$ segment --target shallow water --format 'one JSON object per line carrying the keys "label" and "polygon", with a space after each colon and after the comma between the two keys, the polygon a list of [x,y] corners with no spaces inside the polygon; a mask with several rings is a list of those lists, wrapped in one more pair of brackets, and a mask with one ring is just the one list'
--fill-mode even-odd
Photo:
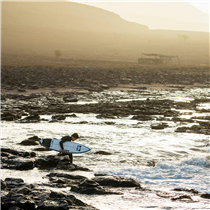
{"label": "shallow water", "polygon": [[[198,196],[192,197],[195,202],[172,201],[168,198],[164,198],[157,195],[159,191],[168,195],[173,195],[173,188],[195,189],[202,193],[210,193],[210,136],[208,135],[189,133],[175,133],[176,128],[180,126],[180,122],[167,121],[169,127],[162,130],[154,130],[149,127],[157,121],[148,121],[144,122],[133,120],[129,117],[114,119],[97,119],[95,114],[84,114],[74,113],[78,116],[75,118],[67,117],[65,121],[53,123],[46,121],[42,121],[39,123],[28,123],[2,122],[1,125],[2,131],[1,146],[23,151],[33,151],[35,146],[22,147],[19,143],[24,140],[35,135],[41,138],[60,138],[65,135],[68,135],[74,132],[78,132],[81,137],[78,142],[91,148],[90,152],[78,155],[74,155],[74,164],[90,168],[94,172],[73,172],[76,173],[82,173],[88,177],[92,177],[94,173],[103,173],[133,178],[145,188],[152,190],[140,191],[132,189],[119,189],[124,193],[123,195],[91,196],[75,194],[78,198],[100,209],[172,209],[208,209],[210,204],[209,199],[203,199]],[[210,96],[210,89],[196,89],[184,91],[146,91],[148,98],[165,98],[182,101],[189,101],[194,99],[194,97],[206,98]],[[12,177],[19,177],[30,183],[38,183],[47,182],[46,172],[35,169],[30,171],[15,171],[1,169],[1,178]],[[122,100],[142,98],[140,93],[120,91],[107,91],[102,93],[93,93],[97,99],[103,100],[103,97],[117,97],[117,100]],[[200,113],[194,110],[179,110],[185,118],[199,115],[204,116],[210,115],[208,112],[204,113]],[[108,156],[95,154],[98,151],[104,151],[112,153]],[[210,105],[207,103],[200,103],[201,108],[209,109]],[[155,161],[155,167],[147,166],[149,161]],[[44,115],[40,117],[49,121],[51,116]],[[56,155],[55,151],[44,152],[45,155],[53,154]],[[38,156],[43,154],[43,152],[36,152]],[[70,189],[59,189],[67,192]],[[188,122],[184,125],[190,125]],[[81,124],[82,121],[87,123]]]}

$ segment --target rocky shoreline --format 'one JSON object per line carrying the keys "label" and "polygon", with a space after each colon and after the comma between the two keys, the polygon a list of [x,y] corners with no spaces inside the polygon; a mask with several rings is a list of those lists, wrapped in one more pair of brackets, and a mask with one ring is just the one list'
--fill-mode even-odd
{"label": "rocky shoreline", "polygon": [[160,84],[164,84],[195,85],[196,83],[205,85],[209,85],[209,77],[210,79],[209,67],[183,67],[179,68],[175,67],[155,67],[131,66],[127,68],[123,68],[123,65],[115,69],[111,68],[83,68],[63,67],[41,66],[28,66],[22,67],[6,66],[2,66],[1,71],[1,81],[2,89],[18,89],[20,92],[26,89],[34,89],[50,87],[52,88],[67,87],[69,88],[74,87],[79,87],[91,91],[102,91],[109,88],[116,87],[121,84],[129,84],[138,85],[151,84],[155,83]]}
{"label": "rocky shoreline", "polygon": [[[114,119],[124,117],[132,116],[131,120],[146,121],[155,120],[159,123],[151,126],[151,129],[163,129],[168,127],[168,124],[161,122],[180,122],[180,125],[187,123],[196,123],[196,125],[189,126],[181,126],[176,129],[175,132],[186,132],[210,135],[210,129],[209,116],[193,116],[187,119],[180,117],[181,113],[176,110],[189,110],[189,112],[195,111],[201,113],[208,113],[210,110],[203,108],[199,108],[199,103],[209,103],[210,99],[205,97],[199,98],[195,98],[191,101],[182,102],[166,99],[152,99],[148,98],[144,100],[135,100],[136,95],[142,94],[142,89],[134,89],[132,92],[134,98],[131,98],[130,101],[119,101],[124,98],[118,95],[114,95],[104,92],[99,95],[91,94],[88,92],[62,92],[52,91],[48,93],[37,93],[25,94],[21,93],[15,94],[2,94],[1,103],[1,120],[6,121],[14,121],[17,123],[37,123],[43,121],[49,121],[49,123],[58,122],[66,119],[66,117],[76,118],[78,116],[74,113],[80,113],[87,114],[92,113],[97,114],[96,118],[101,118]],[[47,120],[41,117],[41,115],[52,115],[51,119]],[[80,104],[75,102],[85,99],[88,103]],[[77,123],[84,124],[89,122],[82,121]],[[93,101],[97,101],[94,103],[90,103]],[[143,95],[146,96],[147,92]]]}
{"label": "rocky shoreline", "polygon": [[[128,120],[136,120],[139,122],[133,126],[140,127],[142,122],[155,120],[156,123],[151,125],[150,129],[162,130],[166,129],[170,126],[170,122],[179,123],[179,127],[173,132],[199,133],[198,134],[210,135],[210,125],[209,116],[199,116],[187,118],[182,118],[179,110],[188,110],[189,116],[191,112],[203,113],[209,113],[209,109],[199,108],[199,103],[210,103],[209,97],[203,97],[195,98],[190,101],[178,101],[161,98],[163,96],[156,91],[156,98],[150,98],[150,90],[148,86],[154,83],[169,85],[164,88],[169,88],[171,92],[179,90],[182,91],[187,91],[187,85],[197,85],[203,88],[209,88],[208,84],[209,80],[209,71],[205,68],[200,72],[190,69],[183,71],[178,70],[174,71],[163,69],[159,71],[153,70],[142,71],[110,70],[73,69],[63,68],[51,68],[43,69],[43,67],[32,68],[20,67],[16,69],[13,67],[2,67],[1,121],[12,121],[16,123],[39,123],[43,121],[51,123],[64,121],[68,117],[73,118],[77,118],[76,112],[86,114],[92,113],[96,114],[96,118],[111,119],[105,123],[111,125],[115,123],[110,120],[119,118],[133,116]],[[75,209],[92,210],[96,208],[85,203],[75,197],[72,193],[92,195],[122,195],[124,188],[131,188],[137,191],[148,192],[152,190],[144,188],[134,180],[120,177],[103,174],[95,174],[94,178],[90,179],[84,176],[76,175],[72,175],[71,172],[76,171],[91,171],[87,168],[85,168],[75,165],[71,165],[66,157],[46,155],[44,156],[37,156],[35,148],[33,152],[23,152],[6,148],[1,148],[2,169],[24,171],[32,170],[36,168],[39,170],[50,171],[47,177],[49,181],[45,184],[26,184],[22,178],[6,178],[1,181],[1,203],[2,209],[29,209],[44,210],[49,209],[60,210]],[[209,199],[210,195],[200,193],[192,189],[183,189],[174,189],[172,193],[166,193],[159,191],[155,192],[157,196],[175,201],[179,200],[183,202],[195,202],[194,197],[204,199]],[[35,137],[24,140],[19,144],[26,146],[34,146],[38,145],[39,137]],[[127,85],[125,90],[117,90],[123,92],[114,95],[110,90],[116,88],[120,89],[118,85]],[[52,188],[70,188],[68,193],[60,192],[52,190]],[[110,155],[104,151],[97,151],[101,155]],[[156,163],[151,161],[147,166],[154,167]],[[52,119],[46,119],[41,115],[50,115]],[[89,124],[85,121],[81,121],[77,124]],[[143,100],[135,100],[139,98],[143,98]],[[126,99],[130,99],[127,101],[122,101]],[[59,88],[63,88],[62,92]],[[50,172],[52,168],[54,172]]]}
{"label": "rocky shoreline", "polygon": [[[123,195],[123,188],[132,189],[138,191],[142,191],[142,193],[148,193],[152,191],[143,187],[133,179],[103,174],[94,174],[94,178],[90,179],[84,176],[78,175],[72,175],[71,172],[76,171],[89,171],[89,168],[83,168],[73,164],[70,164],[68,158],[63,156],[51,156],[49,155],[36,157],[36,152],[22,152],[6,148],[2,148],[1,150],[2,166],[1,164],[2,169],[18,170],[23,171],[31,170],[36,167],[40,170],[49,171],[45,178],[48,178],[48,182],[44,183],[26,184],[22,178],[6,178],[1,181],[1,208],[7,210],[19,209],[26,210],[30,209],[43,210],[49,209],[60,210],[76,209],[89,210],[93,210],[98,208],[91,206],[76,198],[71,192],[79,194],[94,195]],[[171,201],[196,202],[194,199],[200,197],[200,199],[210,199],[210,195],[206,193],[200,193],[193,189],[188,189],[176,188],[170,193],[158,191],[154,193],[161,198],[170,199]],[[54,189],[61,188],[70,189],[69,192],[59,192]],[[53,168],[54,172],[50,172]],[[57,169],[59,172],[55,172]]]}

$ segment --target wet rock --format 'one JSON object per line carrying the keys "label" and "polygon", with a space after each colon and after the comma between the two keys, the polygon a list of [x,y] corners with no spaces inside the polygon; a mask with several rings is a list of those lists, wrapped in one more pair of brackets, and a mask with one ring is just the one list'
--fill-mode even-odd
{"label": "wet rock", "polygon": [[148,161],[147,164],[147,166],[152,167],[156,166],[155,165],[155,161]]}
{"label": "wet rock", "polygon": [[192,196],[186,195],[183,195],[176,197],[170,199],[174,201],[179,200],[187,200],[188,202],[188,200],[192,201],[194,200],[190,197]]}
{"label": "wet rock", "polygon": [[41,119],[39,115],[38,114],[35,114],[28,116],[18,121],[18,122],[25,123],[36,123],[41,121]]}
{"label": "wet rock", "polygon": [[20,88],[19,87],[18,92],[26,92],[26,89],[22,89]]}
{"label": "wet rock", "polygon": [[77,170],[82,171],[89,171],[89,169],[84,167],[81,167],[74,164],[70,164],[69,158],[68,155],[63,156],[55,155],[57,156],[50,155],[48,156],[44,156],[37,159],[36,158],[35,165],[38,169],[50,169],[52,168],[60,170],[77,171]]}
{"label": "wet rock", "polygon": [[4,181],[5,184],[6,182],[6,187],[5,188],[9,189],[18,188],[19,189],[24,186],[24,180],[20,178],[6,178]]}
{"label": "wet rock", "polygon": [[1,148],[1,152],[3,152],[15,155],[20,155],[20,153],[18,151],[7,148]]}
{"label": "wet rock", "polygon": [[1,179],[1,189],[4,190],[7,186],[6,182]]}
{"label": "wet rock", "polygon": [[153,117],[152,116],[144,115],[136,115],[132,117],[132,120],[144,121],[148,121],[153,120]]}
{"label": "wet rock", "polygon": [[210,129],[209,122],[202,122],[200,123],[198,124],[200,125],[193,125],[190,127],[185,127],[187,126],[182,127],[178,127],[175,131],[176,132],[181,132],[194,133],[201,134],[210,135]]}
{"label": "wet rock", "polygon": [[175,188],[174,191],[181,191],[190,192],[196,194],[200,193],[196,190],[194,189],[189,189],[179,188]]}
{"label": "wet rock", "polygon": [[204,193],[202,194],[201,195],[202,198],[210,199],[210,193]]}
{"label": "wet rock", "polygon": [[64,115],[54,115],[53,117],[52,115],[52,120],[65,120],[66,118],[66,116]]}
{"label": "wet rock", "polygon": [[168,124],[164,123],[159,123],[161,124],[154,124],[150,126],[152,130],[153,129],[160,130],[164,129],[168,127]]}
{"label": "wet rock", "polygon": [[51,173],[46,176],[48,176],[51,183],[54,184],[55,184],[56,187],[62,187],[62,188],[66,187],[70,187],[80,183],[82,179],[83,180],[87,178],[86,177],[78,175],[74,175],[61,173]]}
{"label": "wet rock", "polygon": [[104,90],[106,90],[110,88],[108,85],[102,84],[101,83],[101,88]]}
{"label": "wet rock", "polygon": [[66,117],[70,117],[75,118],[78,116],[76,114],[72,114],[70,115],[66,115]]}
{"label": "wet rock", "polygon": [[39,141],[41,139],[37,136],[33,136],[33,137],[28,138],[28,140]]}
{"label": "wet rock", "polygon": [[53,173],[55,172],[48,174],[47,176],[50,178],[56,178],[54,177],[59,178],[72,179],[77,180],[86,179],[86,177],[79,175],[74,175],[67,173]]}
{"label": "wet rock", "polygon": [[1,152],[1,157],[8,157],[9,155],[9,154],[5,152]]}
{"label": "wet rock", "polygon": [[99,114],[101,115],[97,115],[96,118],[99,119],[107,118],[110,119],[116,119],[117,117],[113,115],[109,114]]}
{"label": "wet rock", "polygon": [[30,170],[34,168],[35,167],[34,164],[34,160],[30,159],[23,158],[14,156],[10,156],[6,158],[5,157],[3,158],[2,156],[2,165],[1,167],[5,169],[22,170]]}
{"label": "wet rock", "polygon": [[185,122],[192,123],[195,121],[193,119],[189,119],[183,118],[174,117],[173,116],[172,121],[177,122]]}
{"label": "wet rock", "polygon": [[183,127],[179,127],[174,131],[177,132],[185,132],[190,128],[185,126]]}
{"label": "wet rock", "polygon": [[82,194],[89,194],[87,195],[96,194],[100,195],[113,194],[121,194],[119,193],[118,193],[108,190],[101,186],[96,181],[92,180],[84,179],[86,180],[81,181],[78,186],[73,186],[71,187],[71,191]]}
{"label": "wet rock", "polygon": [[63,99],[65,102],[77,102],[79,100],[77,98],[66,96],[64,96]]}
{"label": "wet rock", "polygon": [[3,152],[17,156],[24,157],[35,157],[36,155],[36,153],[32,152],[22,152],[7,148],[1,148],[2,153]]}
{"label": "wet rock", "polygon": [[33,140],[27,139],[29,140],[24,140],[19,144],[26,146],[32,146],[39,145],[39,143],[38,143]]}
{"label": "wet rock", "polygon": [[105,124],[110,125],[115,125],[117,123],[113,122],[104,122]]}
{"label": "wet rock", "polygon": [[66,210],[70,209],[67,207],[69,206],[67,201],[63,200],[43,200],[45,201],[41,201],[38,205],[38,208],[42,209],[51,210]]}
{"label": "wet rock", "polygon": [[58,156],[45,156],[47,157],[43,156],[45,157],[41,157],[37,159],[36,158],[35,166],[40,169],[44,169],[55,168],[60,160]]}
{"label": "wet rock", "polygon": [[10,112],[3,112],[1,115],[1,120],[6,121],[12,121],[17,120],[21,118],[21,114],[18,114]]}
{"label": "wet rock", "polygon": [[110,176],[98,176],[92,179],[92,180],[97,182],[98,183],[103,186],[118,187],[141,187],[141,185],[137,182],[134,180],[130,178],[125,178],[114,176],[112,176],[108,175]]}
{"label": "wet rock", "polygon": [[56,192],[51,190],[43,189],[38,186],[38,188],[34,185],[26,185],[22,179],[14,178],[7,178],[3,181],[6,183],[6,188],[2,189],[1,196],[1,209],[22,209],[26,210],[41,209],[57,210],[66,209],[64,210],[73,209],[78,209],[82,208],[84,210],[95,210],[97,209],[86,204],[80,200],[75,197],[75,196],[68,193]]}
{"label": "wet rock", "polygon": [[132,82],[133,81],[129,78],[120,78],[120,83],[123,84],[128,84]]}
{"label": "wet rock", "polygon": [[93,154],[106,155],[113,155],[111,153],[104,151],[98,151]]}
{"label": "wet rock", "polygon": [[35,148],[34,151],[43,151],[41,152],[52,151],[50,149],[42,147],[43,148]]}

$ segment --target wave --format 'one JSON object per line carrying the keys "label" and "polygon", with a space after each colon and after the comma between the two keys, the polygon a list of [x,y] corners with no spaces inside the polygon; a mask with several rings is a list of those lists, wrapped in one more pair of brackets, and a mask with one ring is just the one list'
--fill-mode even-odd
{"label": "wave", "polygon": [[194,157],[179,161],[158,161],[155,167],[147,167],[145,166],[128,168],[114,169],[108,171],[104,170],[99,172],[114,175],[130,178],[132,178],[141,184],[144,184],[148,186],[157,187],[175,187],[173,188],[179,187],[192,189],[196,189],[200,192],[209,192],[209,188],[210,182],[209,178],[210,170],[210,161],[203,157]]}

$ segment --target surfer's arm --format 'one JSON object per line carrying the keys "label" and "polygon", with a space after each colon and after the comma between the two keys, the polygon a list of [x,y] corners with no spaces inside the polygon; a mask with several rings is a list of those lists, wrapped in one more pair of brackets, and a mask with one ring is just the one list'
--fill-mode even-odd
{"label": "surfer's arm", "polygon": [[64,146],[63,148],[63,143],[67,141],[71,141],[71,137],[67,136],[66,136],[62,138],[61,139],[60,143],[59,143],[63,153],[65,153]]}

